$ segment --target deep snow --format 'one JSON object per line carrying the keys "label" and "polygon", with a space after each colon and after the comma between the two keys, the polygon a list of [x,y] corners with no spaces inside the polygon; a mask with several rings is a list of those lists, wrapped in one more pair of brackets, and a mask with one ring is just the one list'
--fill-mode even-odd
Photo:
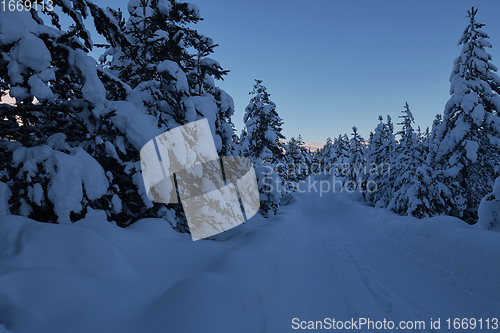
{"label": "deep snow", "polygon": [[423,220],[399,216],[382,209],[375,209],[358,200],[356,194],[340,193],[338,187],[336,193],[300,193],[276,216],[266,220],[258,215],[245,224],[209,240],[193,242],[190,236],[174,232],[168,223],[159,219],[144,219],[123,230],[98,218],[87,218],[71,225],[44,224],[16,216],[0,216],[0,332],[281,332],[292,332],[292,319],[320,321],[327,317],[345,321],[362,317],[378,320],[407,321],[454,318],[500,318],[500,233],[476,229],[455,218],[440,217]]}

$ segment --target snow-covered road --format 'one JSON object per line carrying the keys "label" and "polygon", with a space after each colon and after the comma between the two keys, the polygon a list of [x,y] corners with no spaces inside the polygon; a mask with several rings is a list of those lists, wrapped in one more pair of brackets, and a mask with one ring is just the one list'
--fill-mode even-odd
{"label": "snow-covered road", "polygon": [[[311,321],[327,330],[333,320],[361,324],[361,317],[376,322],[395,322],[394,332],[448,332],[446,318],[474,318],[478,322],[474,332],[485,331],[486,320],[493,326],[492,318],[500,318],[500,233],[477,230],[454,218],[443,217],[424,220],[398,216],[385,210],[375,209],[356,199],[355,193],[313,193],[298,193],[293,201],[277,216],[267,220],[260,217],[219,237],[220,241],[191,241],[190,237],[173,232],[162,220],[142,220],[128,228],[121,229],[98,219],[85,219],[69,226],[44,224],[17,217],[0,217],[0,332],[214,332],[295,332],[298,326],[309,327]],[[425,329],[398,330],[401,321],[425,323]],[[441,320],[441,330],[430,329],[430,321]],[[349,331],[374,332],[365,325],[361,330],[353,329]],[[478,329],[479,319],[483,321],[483,330]]]}
{"label": "snow-covered road", "polygon": [[[393,321],[397,329],[401,321],[412,321],[406,325],[416,326],[415,322],[424,321],[427,329],[421,331],[430,331],[430,322],[441,318],[441,328],[445,328],[446,318],[483,318],[500,317],[500,300],[498,296],[498,285],[491,285],[496,293],[485,292],[490,288],[483,288],[480,271],[476,282],[460,274],[463,267],[440,265],[430,260],[428,249],[412,248],[406,251],[400,242],[391,240],[389,229],[382,233],[373,230],[376,224],[392,214],[374,209],[354,200],[352,195],[331,192],[326,194],[312,193],[302,194],[297,198],[294,208],[290,207],[290,221],[296,221],[289,232],[284,235],[274,277],[266,291],[266,328],[271,332],[295,331],[291,327],[308,326],[303,321],[323,321],[324,329],[332,323],[324,318],[331,318],[345,322],[365,318],[375,321]],[[500,263],[489,262],[483,258],[475,258],[486,266]],[[271,309],[280,309],[279,314]],[[419,244],[425,246],[425,240]]]}

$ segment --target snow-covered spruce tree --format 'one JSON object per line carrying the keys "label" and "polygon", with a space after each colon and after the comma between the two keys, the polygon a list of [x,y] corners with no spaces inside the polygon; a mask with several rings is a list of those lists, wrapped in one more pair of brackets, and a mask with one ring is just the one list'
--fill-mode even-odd
{"label": "snow-covered spruce tree", "polygon": [[438,137],[438,131],[442,123],[442,115],[440,114],[436,114],[435,118],[432,125],[430,132],[426,139],[426,143],[425,144],[428,150],[427,161],[429,163],[435,160],[435,155],[437,152],[437,148],[439,144]]}
{"label": "snow-covered spruce tree", "polygon": [[390,116],[387,116],[387,120],[384,124],[382,116],[378,116],[380,122],[377,126],[367,149],[367,173],[365,176],[365,181],[367,188],[365,192],[365,199],[377,207],[387,207],[392,197],[393,189],[392,185],[394,180],[394,175],[391,171],[394,158],[396,143],[393,130],[393,124]]}
{"label": "snow-covered spruce tree", "polygon": [[299,133],[298,140],[293,137],[291,138],[286,145],[285,162],[286,166],[286,170],[285,179],[288,186],[289,182],[295,183],[295,184],[305,179],[309,175],[309,171],[312,163],[312,160],[309,152],[305,146]]}
{"label": "snow-covered spruce tree", "polygon": [[310,168],[311,173],[315,174],[319,173],[321,169],[321,165],[320,161],[321,157],[320,156],[324,146],[321,148],[317,149],[313,151],[311,151],[311,170]]}
{"label": "snow-covered spruce tree", "polygon": [[[175,63],[184,70],[193,68],[195,63],[194,56],[186,49],[194,45],[196,37],[202,37],[195,31],[187,26],[196,23],[202,19],[196,6],[188,3],[177,2],[176,0],[129,0],[127,7],[129,18],[126,22],[122,21],[120,25],[127,40],[130,44],[125,47],[118,45],[108,49],[105,56],[112,56],[112,61],[108,64],[112,70],[118,72],[118,77],[129,84],[133,88],[137,87],[140,83],[156,79],[158,81],[162,80],[161,72],[155,67],[164,60],[169,60]],[[116,13],[116,18],[121,21],[121,13]]]}
{"label": "snow-covered spruce tree", "polygon": [[127,99],[158,119],[158,126],[164,131],[198,119],[207,118],[211,127],[218,152],[224,155],[230,154],[233,148],[234,127],[230,119],[235,110],[232,98],[214,83],[214,79],[222,79],[228,71],[223,69],[217,61],[208,57],[216,46],[212,39],[198,33],[199,32],[191,27],[202,19],[196,6],[174,0],[130,0],[127,7],[130,17],[121,26],[128,42],[127,46],[118,45],[107,50],[101,60],[108,71],[130,86],[132,91],[128,93]]}
{"label": "snow-covered spruce tree", "polygon": [[336,160],[336,153],[334,145],[331,138],[328,137],[324,146],[317,153],[317,168],[316,173],[322,172],[326,172],[330,174],[336,172],[336,168],[335,164]]}
{"label": "snow-covered spruce tree", "polygon": [[494,73],[497,69],[490,61],[492,56],[484,50],[492,45],[487,41],[488,35],[480,29],[485,25],[476,21],[477,9],[472,8],[468,13],[469,23],[460,39],[458,44],[463,46],[460,56],[455,60],[450,79],[451,84],[450,91],[451,97],[445,107],[443,122],[438,130],[435,138],[438,142],[433,163],[437,173],[450,194],[450,198],[444,202],[439,211],[458,217],[471,224],[477,222],[477,209],[482,197],[491,192],[494,180],[499,176],[500,158],[499,152],[500,144],[500,119],[498,115],[500,108],[500,78]]}
{"label": "snow-covered spruce tree", "polygon": [[[450,190],[443,182],[444,174],[442,170],[436,170],[436,156],[440,142],[438,131],[441,127],[442,121],[442,114],[437,114],[433,122],[431,130],[426,129],[426,134],[422,136],[418,142],[418,149],[422,158],[421,165],[415,170],[416,176],[414,183],[420,187],[419,192],[423,196],[422,200],[426,204],[418,206],[422,209],[413,210],[412,215],[418,217],[425,217],[439,215],[446,213],[446,208],[452,205],[451,201]],[[396,168],[394,171],[397,172]]]}
{"label": "snow-covered spruce tree", "polygon": [[[191,27],[201,20],[198,8],[194,5],[173,0],[131,0],[127,7],[130,17],[127,21],[121,25],[130,46],[125,47],[119,46],[108,49],[102,59],[106,68],[133,89],[128,95],[127,99],[133,102],[158,119],[158,126],[165,130],[202,118],[207,118],[211,127],[218,152],[222,155],[229,155],[233,149],[234,129],[231,119],[234,112],[234,102],[227,93],[215,85],[215,79],[222,79],[228,71],[223,69],[217,61],[208,57],[216,46],[212,39],[199,33]],[[112,60],[105,61],[110,55]]]}
{"label": "snow-covered spruce tree", "polygon": [[212,39],[201,35],[196,45],[197,51],[195,67],[186,73],[191,88],[190,90],[195,107],[198,113],[208,118],[214,123],[215,137],[216,144],[219,154],[224,156],[234,154],[235,144],[235,130],[231,118],[234,114],[234,103],[231,97],[223,90],[215,85],[214,79],[222,79],[229,71],[223,69],[217,61],[211,58],[207,57],[217,45],[213,43]]}
{"label": "snow-covered spruce tree", "polygon": [[395,153],[396,158],[392,166],[392,175],[394,179],[393,186],[393,195],[389,204],[388,208],[402,215],[412,215],[418,217],[427,217],[431,216],[433,207],[431,205],[432,200],[429,200],[429,191],[431,170],[425,163],[425,154],[419,142],[417,135],[413,129],[414,118],[410,110],[408,103],[406,103],[400,117],[402,120],[402,129],[396,134],[400,136],[399,143],[396,148]]}
{"label": "snow-covered spruce tree", "polygon": [[213,59],[208,57],[218,45],[214,43],[212,39],[202,35],[195,38],[195,48],[197,52],[195,60],[194,66],[188,75],[188,78],[193,85],[193,89],[200,95],[208,88],[209,89],[214,86],[213,79],[223,79],[223,75],[227,74],[229,70],[223,70],[219,63]]}
{"label": "snow-covered spruce tree", "polygon": [[416,136],[417,138],[417,143],[422,145],[422,149],[426,150],[426,154],[428,151],[428,145],[427,145],[430,134],[430,130],[428,126],[425,131],[423,133],[420,126],[417,126]]}
{"label": "snow-covered spruce tree", "polygon": [[[139,149],[150,139],[179,123],[174,118],[184,122],[189,114],[194,119],[205,116],[212,121],[213,133],[230,134],[230,128],[217,126],[215,111],[219,105],[224,112],[231,113],[233,109],[232,99],[220,90],[214,99],[213,107],[198,111],[189,95],[190,88],[185,73],[174,63],[165,62],[154,66],[160,74],[160,81],[151,80],[133,87],[107,65],[96,69],[95,61],[86,55],[92,42],[82,22],[86,12],[92,12],[97,30],[105,35],[110,47],[106,55],[115,55],[125,49],[124,55],[131,49],[130,36],[123,37],[126,25],[121,19],[121,13],[110,9],[102,10],[88,2],[75,0],[62,4],[76,23],[70,32],[44,27],[38,31],[41,21],[27,13],[26,18],[1,19],[0,24],[5,23],[0,31],[11,36],[31,39],[23,44],[22,38],[13,44],[0,37],[3,52],[19,56],[18,50],[29,44],[30,52],[19,60],[9,58],[0,64],[2,92],[10,88],[12,96],[29,92],[39,100],[39,104],[27,103],[34,113],[28,113],[19,101],[14,112],[2,112],[2,128],[10,129],[2,137],[2,181],[9,184],[11,196],[11,213],[28,215],[39,220],[65,222],[78,220],[92,209],[98,209],[120,225],[126,225],[142,217],[162,216],[175,223],[173,212],[162,205],[154,204],[147,198],[140,172]],[[80,182],[66,181],[65,189],[74,189],[73,194],[60,190],[65,169],[74,169]],[[178,3],[178,7],[198,16],[196,6]],[[174,102],[181,101],[181,109],[174,109],[175,105],[165,98],[171,95]],[[51,97],[39,82],[38,77],[53,91]],[[214,140],[222,152],[223,140],[214,134]],[[173,20],[184,22],[181,11],[177,11]],[[32,117],[20,123],[15,120],[25,114]],[[48,64],[48,71],[42,70],[40,63]],[[18,72],[29,82],[20,82]],[[33,39],[30,33],[42,40],[42,44]],[[82,152],[77,149],[81,149],[93,158],[93,162]],[[173,112],[162,118],[165,109]],[[13,111],[12,107],[3,105],[6,110]],[[26,146],[21,148],[17,142],[22,142]],[[24,76],[32,71],[37,75]],[[170,6],[163,2],[164,9]],[[3,27],[13,27],[11,31]],[[40,149],[37,145],[46,144]]]}
{"label": "snow-covered spruce tree", "polygon": [[476,226],[481,229],[487,230],[491,230],[500,231],[500,177],[496,179],[492,192],[488,194],[481,200],[478,211],[479,220]]}
{"label": "snow-covered spruce tree", "polygon": [[132,88],[126,98],[144,109],[158,120],[158,128],[169,129],[196,120],[196,112],[190,96],[190,89],[186,76],[187,69],[194,67],[194,56],[189,53],[188,49],[194,42],[192,37],[197,36],[196,31],[187,28],[186,24],[195,24],[201,19],[196,6],[171,0],[158,1],[154,0],[130,0],[127,6],[129,19],[121,24],[124,34],[128,41],[127,45],[117,45],[108,49],[101,58],[105,69]]}
{"label": "snow-covered spruce tree", "polygon": [[361,182],[364,177],[364,172],[366,160],[365,159],[365,152],[364,139],[359,135],[356,125],[352,128],[353,130],[352,137],[349,144],[348,157],[348,163],[349,167],[346,173],[346,185],[345,185],[348,190],[353,190],[357,188],[363,182]]}
{"label": "snow-covered spruce tree", "polygon": [[339,137],[334,139],[333,146],[331,150],[334,156],[330,155],[330,160],[334,161],[331,167],[329,166],[327,167],[331,170],[328,171],[335,176],[340,177],[345,177],[349,169],[349,145],[350,143],[347,134],[339,135]]}
{"label": "snow-covered spruce tree", "polygon": [[323,156],[326,148],[331,146],[333,144],[332,140],[329,136],[326,140],[325,145],[312,153],[313,160],[312,165],[312,169],[311,171],[315,174],[319,173],[323,171],[324,167],[322,164]]}
{"label": "snow-covered spruce tree", "polygon": [[[227,93],[215,85],[214,80],[222,78],[228,71],[222,69],[217,61],[207,57],[217,45],[209,38],[198,33],[191,27],[202,19],[196,6],[191,4],[178,2],[174,0],[131,0],[127,7],[130,16],[128,20],[120,25],[129,45],[119,45],[109,48],[101,58],[103,65],[103,71],[129,87],[124,98],[135,107],[134,113],[143,118],[145,114],[153,117],[157,131],[161,133],[192,121],[206,117],[211,128],[216,149],[220,155],[232,155],[235,134],[231,118],[234,112],[234,102]],[[143,202],[150,207],[147,213],[152,216],[162,216],[174,209],[180,223],[175,228],[181,231],[187,231],[181,205],[177,204],[164,205],[151,203],[143,194]],[[138,151],[147,141],[135,139],[134,145]],[[137,160],[129,162],[136,166],[140,166]]]}
{"label": "snow-covered spruce tree", "polygon": [[366,149],[366,163],[367,171],[364,176],[364,181],[367,186],[366,191],[363,192],[363,195],[368,202],[372,201],[373,195],[377,190],[377,183],[376,181],[380,172],[384,172],[384,169],[381,169],[385,161],[383,152],[384,144],[383,140],[385,127],[382,116],[379,116],[379,123],[373,132],[370,132],[370,138],[369,143]]}
{"label": "snow-covered spruce tree", "polygon": [[274,215],[278,212],[280,201],[282,194],[282,180],[276,171],[276,166],[285,162],[284,157],[284,147],[280,140],[286,139],[281,132],[283,122],[277,113],[275,103],[270,100],[270,95],[267,91],[266,87],[262,85],[262,80],[256,80],[253,89],[249,94],[253,95],[245,111],[244,120],[245,127],[240,140],[240,150],[242,155],[251,159],[255,166],[260,195],[260,211],[266,217]]}
{"label": "snow-covered spruce tree", "polygon": [[[109,121],[109,115],[102,115],[106,102],[106,90],[99,79],[94,60],[87,55],[93,44],[89,33],[84,25],[84,19],[91,14],[99,32],[104,35],[109,43],[114,45],[125,41],[112,17],[111,11],[102,9],[88,1],[75,0],[64,2],[53,2],[60,10],[32,11],[0,11],[0,49],[3,56],[0,65],[1,95],[8,93],[17,100],[14,106],[5,104],[0,106],[0,121],[2,168],[1,181],[9,185],[11,195],[9,209],[11,213],[29,216],[41,221],[67,223],[84,215],[94,209],[101,210],[101,215],[119,214],[122,210],[121,200],[116,196],[116,188],[108,183],[113,176],[102,163],[115,148],[112,143],[105,144],[103,138],[107,136],[121,142],[114,134],[116,129]],[[74,24],[68,30],[62,30],[58,15],[62,10]],[[45,14],[52,23],[51,27],[44,25],[42,18]]]}
{"label": "snow-covered spruce tree", "polygon": [[309,148],[306,147],[302,137],[299,133],[299,135],[297,139],[297,145],[302,154],[302,162],[303,160],[301,167],[302,171],[301,172],[301,180],[303,180],[308,177],[311,171],[313,159],[313,155]]}

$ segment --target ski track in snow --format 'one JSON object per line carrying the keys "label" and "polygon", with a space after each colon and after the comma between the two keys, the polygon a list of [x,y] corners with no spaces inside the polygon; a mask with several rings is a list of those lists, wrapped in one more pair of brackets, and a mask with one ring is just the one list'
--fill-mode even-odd
{"label": "ski track in snow", "polygon": [[[356,194],[331,193],[298,193],[290,205],[284,207],[279,215],[267,220],[260,217],[219,237],[219,241],[204,240],[192,242],[188,236],[174,233],[159,220],[145,220],[123,230],[96,219],[79,222],[72,226],[59,226],[28,222],[16,231],[23,220],[5,220],[3,245],[0,249],[0,324],[0,332],[6,331],[3,326],[15,332],[218,332],[297,332],[292,327],[292,318],[308,321],[321,321],[325,318],[346,321],[368,318],[374,321],[393,320],[397,328],[400,321],[424,321],[427,329],[413,332],[439,332],[429,328],[429,320],[440,318],[442,327],[446,318],[498,318],[500,314],[500,293],[497,285],[487,285],[500,276],[500,267],[490,258],[500,258],[499,250],[487,257],[498,238],[498,233],[464,228],[465,232],[475,232],[487,242],[484,256],[475,258],[485,270],[475,275],[468,273],[451,258],[443,264],[432,249],[431,238],[398,238],[398,234],[412,235],[411,223],[424,223],[414,219],[401,217],[381,209],[375,209],[356,199]],[[468,253],[475,254],[473,246],[458,253],[466,263]],[[462,230],[462,224],[451,219],[450,225]],[[437,233],[434,229],[423,226],[426,233]],[[456,244],[443,238],[444,247]]]}

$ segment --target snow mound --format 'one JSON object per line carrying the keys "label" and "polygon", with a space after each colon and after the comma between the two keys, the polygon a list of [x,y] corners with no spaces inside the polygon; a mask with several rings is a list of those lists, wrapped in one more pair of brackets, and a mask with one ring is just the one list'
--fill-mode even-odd
{"label": "snow mound", "polygon": [[[457,218],[444,216],[430,218],[421,220],[411,217],[384,215],[380,216],[377,223],[370,225],[367,222],[366,226],[391,243],[395,244],[405,252],[421,256],[433,263],[442,274],[447,275],[451,273],[460,276],[468,285],[473,285],[487,295],[495,295],[500,300],[500,289],[496,288],[500,267],[496,263],[500,263],[500,252],[498,246],[500,239],[500,234],[491,231],[479,230]],[[372,213],[370,219],[374,218]]]}
{"label": "snow mound", "polygon": [[[0,258],[5,265],[20,268],[24,267],[32,269],[38,268],[63,270],[77,274],[95,277],[127,275],[133,272],[132,267],[123,253],[116,245],[90,229],[81,227],[77,224],[69,225],[60,225],[36,222],[20,216],[10,216],[8,217],[0,217]],[[93,223],[110,224],[102,220],[94,220]]]}
{"label": "snow mound", "polygon": [[[259,332],[264,328],[259,311],[258,297],[252,297],[250,293],[242,293],[241,291],[246,289],[247,281],[218,273],[204,272],[182,280],[171,287],[147,308],[143,312],[141,316],[142,320],[138,324],[137,331],[158,332],[165,330],[165,324],[168,323],[168,331],[174,333],[225,332],[231,332],[236,328],[243,333]],[[190,314],[188,319],[185,314]]]}

